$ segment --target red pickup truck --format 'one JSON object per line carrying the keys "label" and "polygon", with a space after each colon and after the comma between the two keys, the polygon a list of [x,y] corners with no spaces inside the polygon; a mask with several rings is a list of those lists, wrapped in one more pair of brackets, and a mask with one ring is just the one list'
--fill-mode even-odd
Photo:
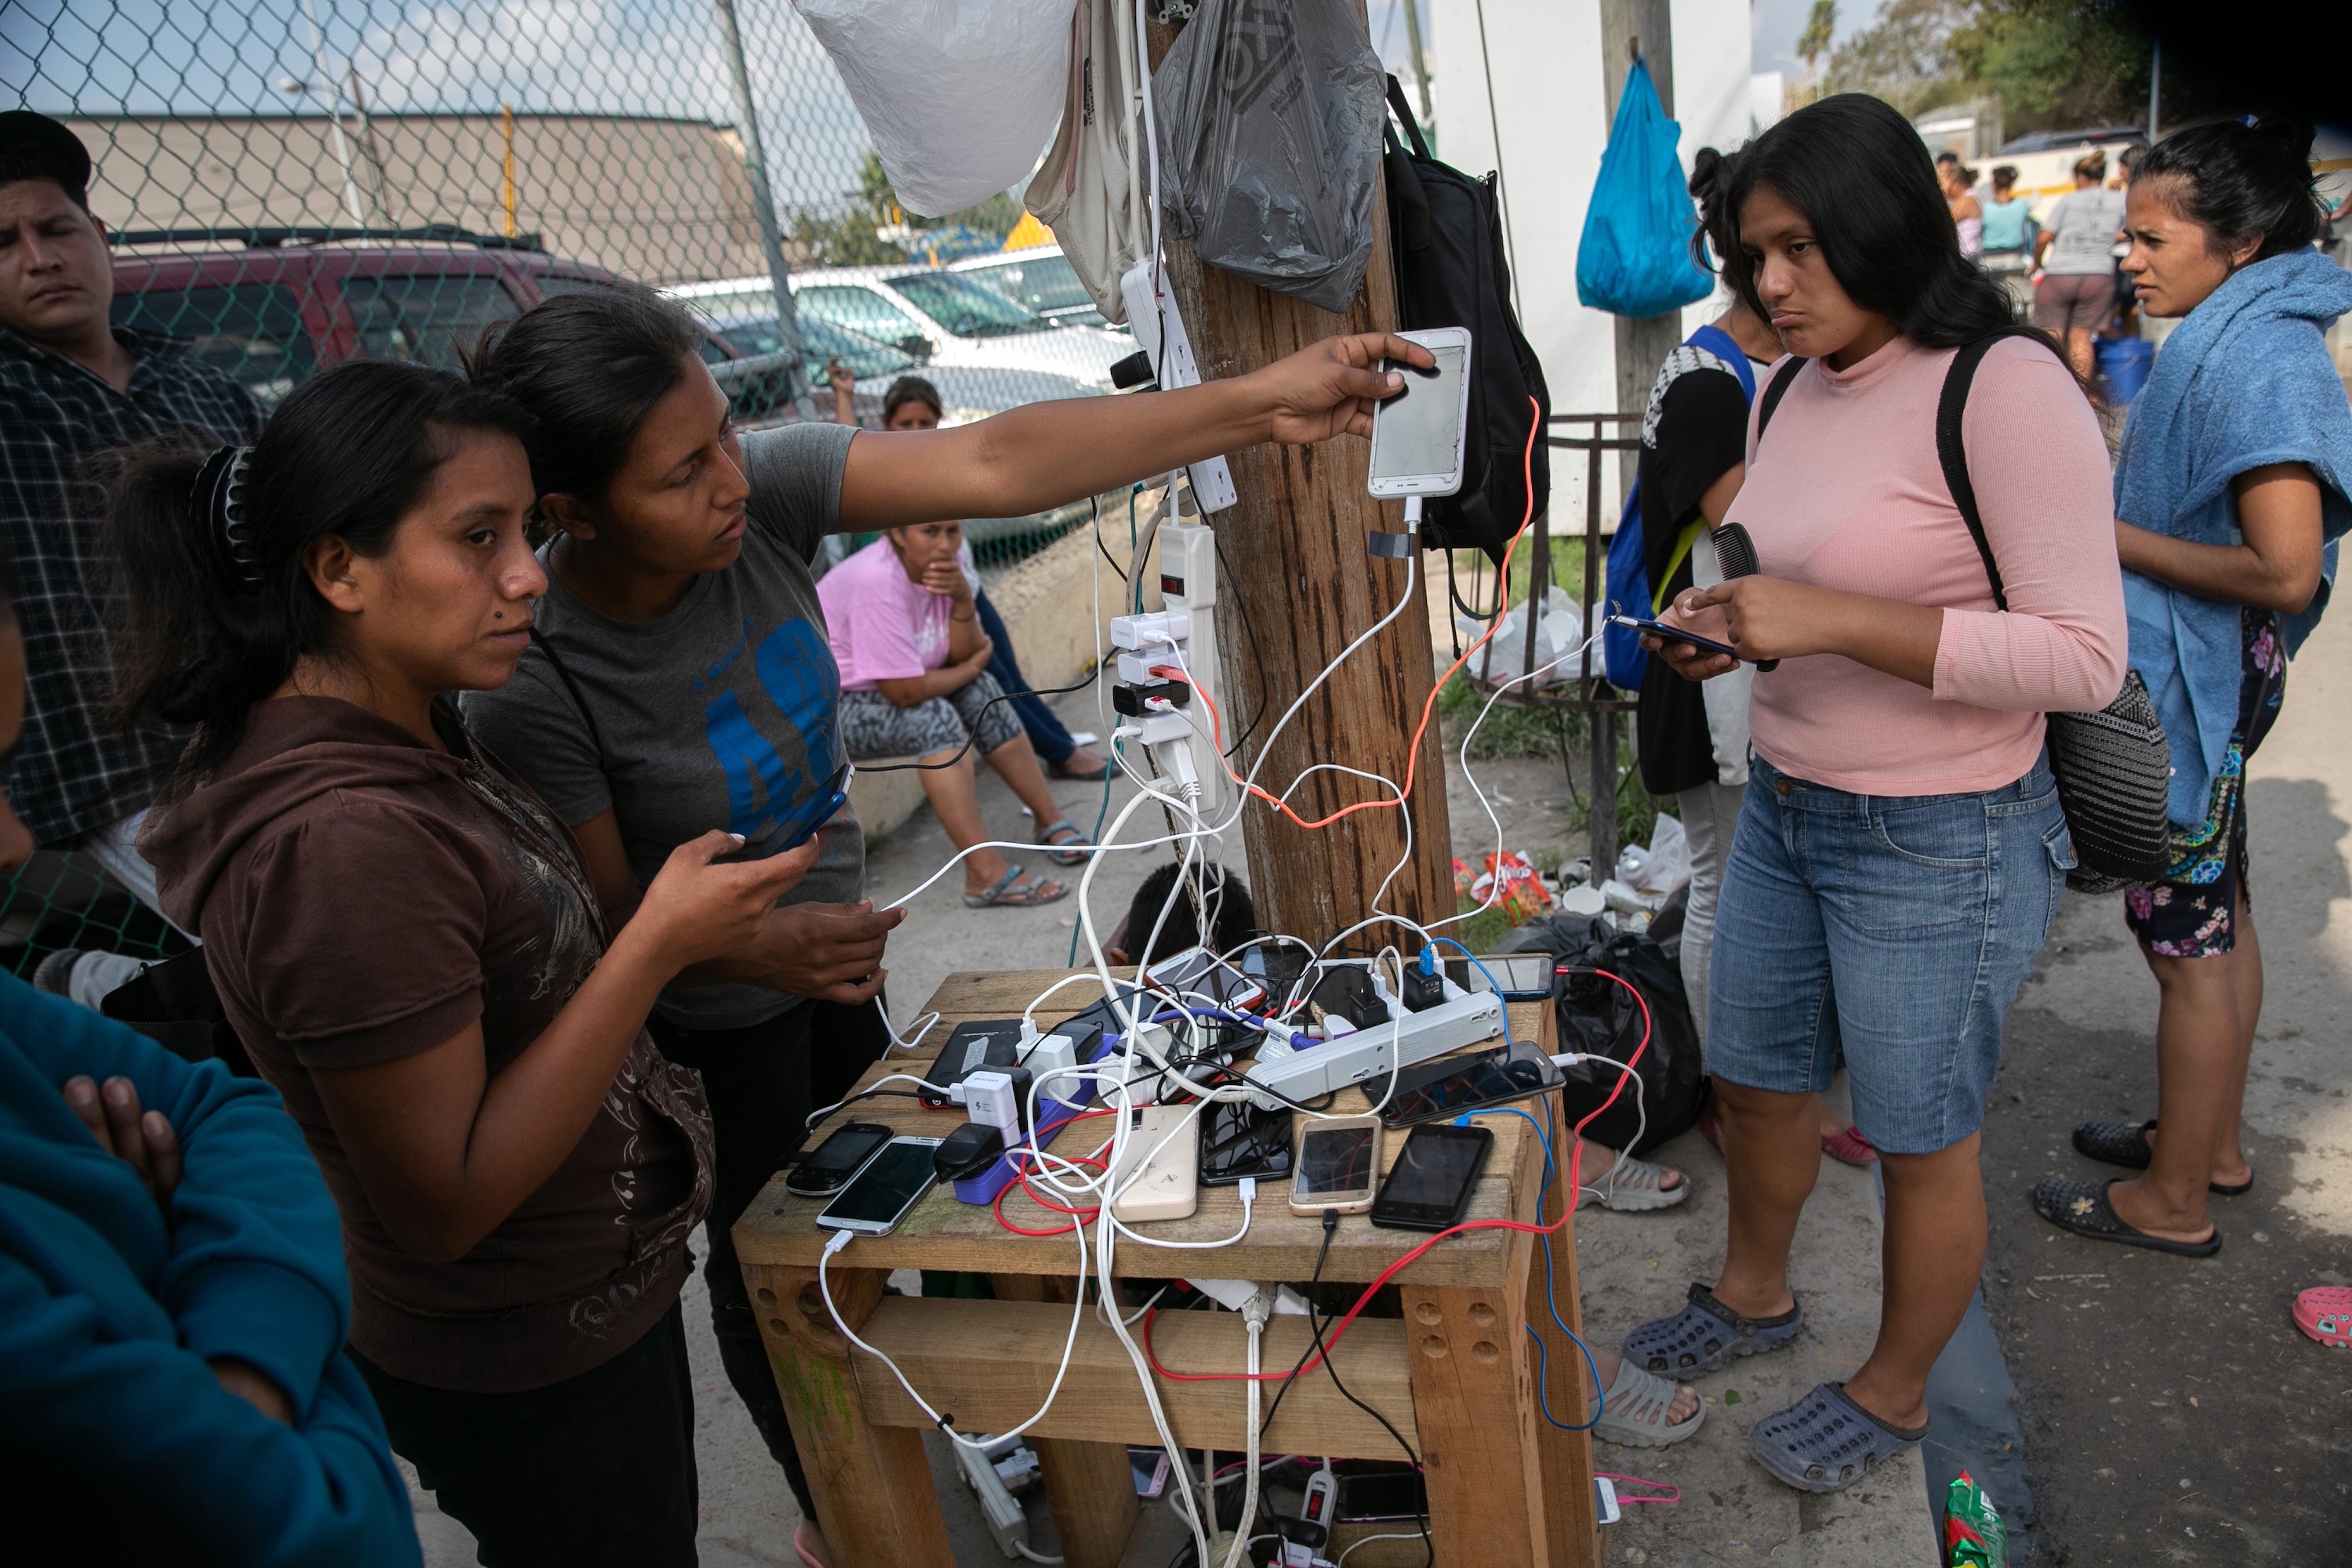
{"label": "red pickup truck", "polygon": [[[200,357],[239,380],[267,409],[316,368],[352,358],[393,358],[455,368],[460,346],[470,346],[488,326],[557,293],[626,285],[626,279],[588,264],[543,253],[531,237],[483,236],[439,225],[400,230],[266,228],[239,231],[132,231],[116,235],[114,321],[192,341]],[[745,425],[781,423],[798,416],[787,395],[786,355],[746,353],[716,331],[709,332],[702,350]]]}

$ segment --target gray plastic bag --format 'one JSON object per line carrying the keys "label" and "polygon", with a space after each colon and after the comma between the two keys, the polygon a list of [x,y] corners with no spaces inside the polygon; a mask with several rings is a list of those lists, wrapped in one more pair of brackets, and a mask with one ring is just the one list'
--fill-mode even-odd
{"label": "gray plastic bag", "polygon": [[1347,0],[1204,0],[1153,75],[1153,100],[1161,158],[1163,221],[1170,234],[1193,241],[1202,260],[1336,313],[1346,312],[1363,278],[1372,242],[1371,218],[1381,154],[1385,72],[1353,7]]}

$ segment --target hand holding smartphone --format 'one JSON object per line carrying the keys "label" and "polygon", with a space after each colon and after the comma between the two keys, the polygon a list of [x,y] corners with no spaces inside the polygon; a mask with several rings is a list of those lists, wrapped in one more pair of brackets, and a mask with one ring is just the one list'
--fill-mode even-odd
{"label": "hand holding smartphone", "polygon": [[1694,633],[1685,628],[1670,626],[1654,619],[1612,613],[1608,618],[1611,624],[1629,628],[1643,634],[1657,636],[1663,640],[1679,643],[1740,660],[1742,657],[1737,649],[1728,645]]}

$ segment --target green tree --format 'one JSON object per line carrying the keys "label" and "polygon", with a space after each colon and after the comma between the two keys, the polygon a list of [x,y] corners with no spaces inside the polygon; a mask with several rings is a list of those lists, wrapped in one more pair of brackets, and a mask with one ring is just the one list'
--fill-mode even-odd
{"label": "green tree", "polygon": [[1805,26],[1796,41],[1797,52],[1810,68],[1816,67],[1820,57],[1831,51],[1837,16],[1835,0],[1814,0]]}
{"label": "green tree", "polygon": [[811,260],[822,266],[887,265],[905,261],[920,245],[883,237],[887,233],[920,232],[959,226],[1002,239],[1017,225],[1023,211],[1019,199],[1008,193],[998,194],[963,211],[937,219],[905,213],[878,156],[868,151],[860,161],[856,189],[845,193],[840,205],[831,210],[812,206],[792,208],[786,220],[793,240],[808,250]]}
{"label": "green tree", "polygon": [[2149,46],[2115,0],[1892,0],[1874,24],[1833,51],[1827,75],[1828,89],[1872,92],[1910,116],[1941,106],[1987,98],[1997,100],[2008,132],[2136,120],[2146,103]]}

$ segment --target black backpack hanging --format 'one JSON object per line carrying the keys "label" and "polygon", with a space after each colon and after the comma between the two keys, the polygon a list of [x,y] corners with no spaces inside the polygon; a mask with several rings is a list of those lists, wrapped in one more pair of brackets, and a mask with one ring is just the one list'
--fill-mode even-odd
{"label": "black backpack hanging", "polygon": [[1539,423],[1529,460],[1530,419],[1548,419],[1552,408],[1541,367],[1514,313],[1495,176],[1475,179],[1432,158],[1395,76],[1388,79],[1389,102],[1411,145],[1400,145],[1393,125],[1384,129],[1384,165],[1401,328],[1468,327],[1474,339],[1462,491],[1426,501],[1422,534],[1424,548],[1479,548],[1497,563],[1524,521],[1544,518],[1549,493],[1549,455]]}

